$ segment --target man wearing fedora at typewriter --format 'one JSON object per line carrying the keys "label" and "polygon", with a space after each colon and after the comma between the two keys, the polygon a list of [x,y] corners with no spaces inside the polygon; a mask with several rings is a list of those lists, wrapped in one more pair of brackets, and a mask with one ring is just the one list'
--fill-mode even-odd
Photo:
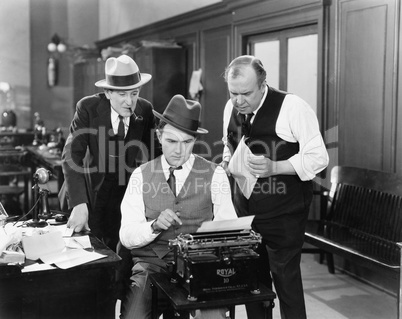
{"label": "man wearing fedora at typewriter", "polygon": [[[167,272],[167,263],[173,260],[173,251],[169,249],[169,240],[175,238],[181,233],[194,233],[204,221],[233,219],[237,218],[231,199],[230,186],[225,171],[219,166],[203,158],[192,153],[193,148],[198,135],[209,133],[204,129],[199,127],[199,121],[201,106],[198,102],[186,99],[180,95],[175,95],[168,104],[163,114],[153,111],[160,120],[156,133],[162,148],[162,155],[150,162],[143,164],[133,172],[121,205],[122,219],[120,234],[120,239],[123,245],[131,250],[131,256],[134,264],[131,275],[131,283],[125,298],[122,302],[122,318],[151,318],[151,291],[148,278],[148,273]],[[196,318],[225,318],[225,309],[210,309],[195,312]]]}
{"label": "man wearing fedora at typewriter", "polygon": [[59,195],[61,205],[63,210],[72,210],[67,226],[77,232],[90,229],[94,235],[104,241],[112,250],[116,250],[121,219],[120,206],[130,174],[136,167],[150,159],[152,140],[154,136],[155,120],[151,103],[139,96],[141,87],[152,79],[150,74],[140,73],[138,66],[132,58],[126,55],[108,58],[105,64],[105,79],[96,82],[95,86],[103,88],[105,92],[85,97],[77,103],[75,114],[70,127],[70,132],[65,145],[62,156],[62,165],[65,181]]}

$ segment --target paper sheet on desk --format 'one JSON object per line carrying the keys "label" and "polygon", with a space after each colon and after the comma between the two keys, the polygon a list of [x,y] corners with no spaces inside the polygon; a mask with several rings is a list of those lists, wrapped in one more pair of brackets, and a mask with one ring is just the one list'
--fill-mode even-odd
{"label": "paper sheet on desk", "polygon": [[[94,252],[89,252],[83,249],[68,249],[60,231],[56,231],[40,235],[23,237],[22,241],[25,254],[26,254],[26,258],[34,260],[40,259],[47,264],[54,264],[58,267],[64,269],[70,268],[76,266],[105,257],[107,256]],[[82,248],[88,245],[89,240],[88,236],[81,236],[85,238],[76,240],[76,242]]]}
{"label": "paper sheet on desk", "polygon": [[72,268],[73,267],[99,259],[107,257],[108,256],[93,252],[89,252],[85,250],[81,249],[69,249],[67,248],[61,252],[40,257],[42,261],[47,264],[54,264],[58,267],[64,269]]}
{"label": "paper sheet on desk", "polygon": [[228,168],[229,170],[243,194],[248,200],[251,195],[257,180],[255,176],[251,174],[246,165],[248,156],[251,152],[244,140],[244,136],[243,136],[236,149],[229,163]]}
{"label": "paper sheet on desk", "polygon": [[254,214],[250,216],[240,217],[240,218],[228,220],[214,221],[209,221],[203,222],[196,232],[198,233],[205,232],[217,232],[221,231],[240,230],[247,230],[251,229],[251,225],[254,218]]}

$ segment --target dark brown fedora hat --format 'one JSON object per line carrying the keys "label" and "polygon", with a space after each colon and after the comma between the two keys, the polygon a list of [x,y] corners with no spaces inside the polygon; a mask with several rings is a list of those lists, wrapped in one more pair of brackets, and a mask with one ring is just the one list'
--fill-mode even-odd
{"label": "dark brown fedora hat", "polygon": [[187,133],[192,134],[206,134],[209,132],[207,130],[199,127],[199,121],[201,110],[201,106],[199,102],[191,100],[187,100],[181,95],[175,95],[171,99],[162,115],[154,110],[153,112],[155,116],[169,124]]}

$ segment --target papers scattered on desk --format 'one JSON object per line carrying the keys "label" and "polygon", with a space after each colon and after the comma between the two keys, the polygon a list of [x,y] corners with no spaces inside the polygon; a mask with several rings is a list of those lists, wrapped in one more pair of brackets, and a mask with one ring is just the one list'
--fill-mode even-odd
{"label": "papers scattered on desk", "polygon": [[39,259],[43,256],[52,254],[60,252],[65,248],[65,243],[60,232],[56,231],[57,232],[52,232],[41,234],[29,236],[24,236],[22,239],[22,243],[25,254],[27,259],[35,260]]}
{"label": "papers scattered on desk", "polygon": [[36,263],[28,266],[24,266],[21,270],[22,273],[27,272],[40,271],[47,270],[56,269],[56,267],[51,265],[46,264],[42,264]]}
{"label": "papers scattered on desk", "polygon": [[66,243],[66,247],[70,248],[79,249],[88,249],[92,248],[90,240],[88,235],[84,235],[86,236],[78,236],[67,238],[65,238]]}
{"label": "papers scattered on desk", "polygon": [[63,237],[71,237],[73,235],[74,231],[74,229],[72,228],[68,228],[66,227],[64,231]]}
{"label": "papers scattered on desk", "polygon": [[[66,239],[68,246],[62,236],[61,232],[57,231],[39,235],[23,237],[22,243],[27,259],[35,260],[40,259],[47,264],[54,264],[58,267],[64,269],[70,268],[76,266],[105,257],[107,256],[94,252],[88,252],[82,248],[91,248],[90,240],[88,236],[77,237],[73,237]],[[75,249],[70,248],[73,244]]]}
{"label": "papers scattered on desk", "polygon": [[4,250],[0,255],[0,263],[4,264],[13,263],[20,263],[20,264],[24,263],[25,259],[25,254],[21,251],[23,250],[18,249],[17,251],[9,250]]}
{"label": "papers scattered on desk", "polygon": [[242,217],[235,219],[229,220],[213,221],[209,221],[203,222],[199,229],[196,231],[197,233],[206,232],[217,232],[221,231],[242,230],[247,230],[251,229],[251,224],[254,218],[254,215],[250,216]]}
{"label": "papers scattered on desk", "polygon": [[47,264],[54,264],[58,267],[63,269],[67,269],[86,263],[106,257],[107,256],[94,252],[89,252],[85,250],[81,249],[69,249],[67,248],[61,252],[49,255],[43,256],[41,258],[42,261]]}

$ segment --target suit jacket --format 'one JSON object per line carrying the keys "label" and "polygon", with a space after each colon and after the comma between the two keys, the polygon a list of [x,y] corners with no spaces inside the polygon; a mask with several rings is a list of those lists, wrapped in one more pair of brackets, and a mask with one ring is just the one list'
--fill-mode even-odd
{"label": "suit jacket", "polygon": [[[113,130],[111,123],[111,105],[103,92],[81,99],[77,104],[76,111],[70,127],[70,131],[62,155],[62,165],[65,181],[59,194],[59,198],[62,210],[68,210],[81,203],[86,203],[93,207],[97,192],[100,188],[105,177],[109,151],[108,149],[109,139]],[[154,138],[155,119],[152,110],[152,104],[144,99],[138,97],[135,114],[131,116],[129,128],[125,140],[126,144],[135,140],[135,146],[127,148],[126,155],[126,163],[131,172],[136,167],[154,157],[155,150],[150,148],[155,145]]]}

